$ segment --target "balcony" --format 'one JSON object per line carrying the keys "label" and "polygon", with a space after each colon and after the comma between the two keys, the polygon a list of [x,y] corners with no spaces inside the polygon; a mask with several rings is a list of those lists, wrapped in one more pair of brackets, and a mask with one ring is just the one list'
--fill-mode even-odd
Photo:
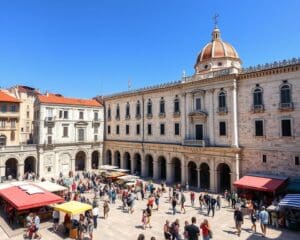
{"label": "balcony", "polygon": [[294,106],[292,102],[288,103],[279,103],[279,110],[282,111],[292,111],[294,110]]}
{"label": "balcony", "polygon": [[147,118],[150,119],[153,117],[152,113],[147,113]]}
{"label": "balcony", "polygon": [[165,118],[166,116],[165,112],[161,112],[160,114],[159,112],[159,117],[161,118]]}
{"label": "balcony", "polygon": [[98,119],[93,119],[92,123],[94,127],[95,126],[99,126],[100,124],[100,119],[96,118]]}
{"label": "balcony", "polygon": [[135,117],[137,120],[141,119],[141,114],[136,114]]}
{"label": "balcony", "polygon": [[45,126],[50,127],[54,127],[55,123],[55,117],[46,117],[44,121]]}
{"label": "balcony", "polygon": [[5,118],[9,119],[13,118],[18,119],[20,117],[20,113],[18,112],[1,112],[3,111],[0,112],[1,118]]}
{"label": "balcony", "polygon": [[120,116],[118,115],[117,114],[115,118],[118,122],[120,120]]}
{"label": "balcony", "polygon": [[204,147],[208,145],[205,140],[188,139],[184,139],[184,145],[191,146],[195,146]]}
{"label": "balcony", "polygon": [[173,113],[173,117],[180,117],[180,111],[177,111]]}
{"label": "balcony", "polygon": [[218,114],[223,115],[228,113],[228,110],[226,106],[224,107],[218,107]]}
{"label": "balcony", "polygon": [[206,111],[198,109],[199,110],[194,110],[189,113],[190,118],[191,117],[196,117],[205,118],[209,115],[208,114]]}
{"label": "balcony", "polygon": [[251,110],[252,110],[253,113],[257,113],[264,112],[264,105],[263,104],[259,104],[257,105],[253,105]]}
{"label": "balcony", "polygon": [[125,118],[125,120],[130,120],[130,115],[126,115]]}
{"label": "balcony", "polygon": [[108,116],[107,119],[107,121],[111,121],[111,116]]}

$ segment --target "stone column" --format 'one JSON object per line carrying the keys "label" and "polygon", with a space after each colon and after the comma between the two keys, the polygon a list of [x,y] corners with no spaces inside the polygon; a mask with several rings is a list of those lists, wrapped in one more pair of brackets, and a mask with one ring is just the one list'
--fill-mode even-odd
{"label": "stone column", "polygon": [[182,144],[184,144],[184,141],[186,137],[187,118],[188,117],[187,114],[186,97],[186,93],[184,93],[182,94],[183,98],[183,105],[182,103],[183,109],[181,111],[181,132]]}
{"label": "stone column", "polygon": [[155,159],[153,159],[153,179],[155,180],[159,179],[158,166],[158,161]]}
{"label": "stone column", "polygon": [[166,182],[168,183],[172,183],[174,180],[173,176],[174,174],[172,170],[172,163],[170,163],[167,159],[166,166],[167,164],[166,169]]}
{"label": "stone column", "polygon": [[200,168],[197,167],[197,187],[199,190],[201,185],[200,182]]}
{"label": "stone column", "polygon": [[71,170],[73,173],[74,176],[75,174],[75,158],[71,158]]}
{"label": "stone column", "polygon": [[19,163],[17,166],[17,174],[16,178],[17,180],[21,180],[24,174],[24,163],[22,162],[23,163]]}
{"label": "stone column", "polygon": [[186,167],[184,157],[181,162],[181,185],[185,186],[184,185],[186,184],[187,180]]}
{"label": "stone column", "polygon": [[85,168],[86,166],[86,171],[91,171],[91,156],[89,153],[86,157],[86,165]]}
{"label": "stone column", "polygon": [[209,109],[208,121],[207,122],[209,126],[209,144],[213,146],[215,145],[214,130],[214,98],[214,90],[216,89],[211,89],[208,91],[210,95],[210,99],[209,104],[210,104]]}
{"label": "stone column", "polygon": [[234,96],[232,97],[233,103],[233,119],[233,128],[232,145],[233,147],[237,147],[239,146],[238,135],[238,127],[237,106],[237,83],[235,78],[233,81],[232,95]]}
{"label": "stone column", "polygon": [[215,163],[213,159],[211,159],[210,162],[210,172],[209,170],[210,176],[210,191],[212,192],[216,192],[217,188],[216,183],[217,172],[215,170]]}
{"label": "stone column", "polygon": [[143,155],[145,154],[141,155],[141,175],[142,177],[146,177],[146,175],[148,168],[147,170],[147,165],[145,161],[145,156]]}
{"label": "stone column", "polygon": [[240,157],[238,153],[236,153],[235,156],[235,161],[236,165],[235,163],[236,168],[235,175],[235,179],[233,180],[239,180],[240,176]]}

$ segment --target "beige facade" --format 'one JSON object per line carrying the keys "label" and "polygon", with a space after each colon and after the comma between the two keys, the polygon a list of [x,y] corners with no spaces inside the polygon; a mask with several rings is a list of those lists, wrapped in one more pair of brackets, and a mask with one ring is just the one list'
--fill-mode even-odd
{"label": "beige facade", "polygon": [[255,173],[294,176],[299,176],[300,122],[300,60],[296,59],[268,64],[241,70],[240,61],[236,52],[230,50],[231,45],[221,44],[220,33],[215,28],[211,48],[205,47],[198,56],[194,75],[190,77],[183,77],[181,81],[161,85],[138,90],[120,93],[105,97],[105,127],[104,164],[113,164],[130,170],[143,176],[158,179],[164,179],[169,182],[178,182],[213,191],[219,191],[232,188],[233,182],[248,173]]}

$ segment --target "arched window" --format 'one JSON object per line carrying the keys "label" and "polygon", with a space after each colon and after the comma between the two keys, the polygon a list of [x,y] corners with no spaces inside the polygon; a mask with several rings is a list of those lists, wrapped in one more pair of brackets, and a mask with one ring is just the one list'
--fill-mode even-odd
{"label": "arched window", "polygon": [[291,103],[291,86],[287,84],[283,85],[282,85],[280,89],[280,100],[281,104],[287,104]]}
{"label": "arched window", "polygon": [[125,117],[128,118],[130,117],[130,105],[127,101],[126,108],[126,113]]}
{"label": "arched window", "polygon": [[174,101],[174,113],[179,113],[180,111],[180,102],[178,97],[176,97]]}
{"label": "arched window", "polygon": [[5,146],[6,144],[6,136],[4,135],[0,135],[0,146]]}
{"label": "arched window", "polygon": [[160,114],[164,114],[165,112],[165,102],[163,96],[160,101]]}
{"label": "arched window", "polygon": [[263,105],[263,92],[262,88],[258,87],[254,89],[253,94],[253,104],[255,108],[255,106],[259,106]]}
{"label": "arched window", "polygon": [[136,106],[136,115],[138,118],[141,114],[141,111],[140,102],[138,99]]}
{"label": "arched window", "polygon": [[225,111],[226,109],[226,95],[224,91],[223,91],[219,93],[218,100],[219,111],[221,110]]}
{"label": "arched window", "polygon": [[148,115],[152,115],[152,103],[151,99],[149,99],[147,105],[147,113]]}
{"label": "arched window", "polygon": [[116,118],[119,119],[120,117],[120,109],[119,104],[117,104],[116,109]]}

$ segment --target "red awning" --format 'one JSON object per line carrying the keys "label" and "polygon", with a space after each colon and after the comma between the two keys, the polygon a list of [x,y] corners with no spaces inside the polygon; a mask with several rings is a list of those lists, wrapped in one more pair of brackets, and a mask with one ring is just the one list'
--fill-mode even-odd
{"label": "red awning", "polygon": [[277,190],[278,188],[282,186],[287,179],[279,179],[266,177],[250,176],[245,176],[240,179],[234,182],[234,186],[238,188],[247,189],[257,190],[260,191],[273,192]]}
{"label": "red awning", "polygon": [[34,187],[36,191],[37,190],[41,190],[39,192],[35,193],[28,193],[31,191],[23,190],[20,186],[16,186],[3,189],[0,190],[0,197],[2,198],[9,203],[15,208],[18,210],[22,210],[39,207],[44,206],[51,204],[64,202],[64,199],[56,195],[36,186],[32,185],[29,185]]}

